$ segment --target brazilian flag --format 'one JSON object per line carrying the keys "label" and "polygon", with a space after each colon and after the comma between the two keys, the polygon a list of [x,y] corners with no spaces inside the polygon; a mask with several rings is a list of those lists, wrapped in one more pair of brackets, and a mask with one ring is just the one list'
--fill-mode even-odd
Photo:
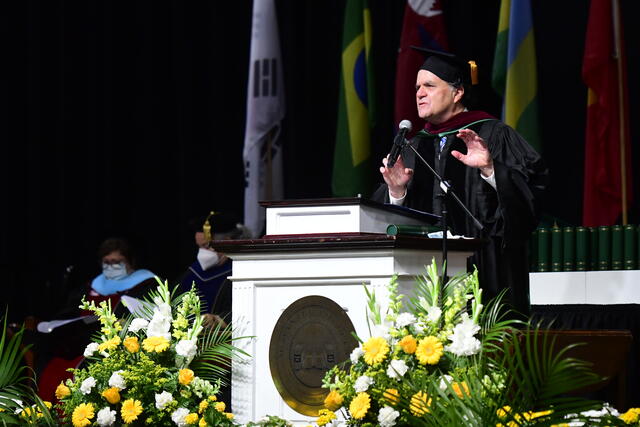
{"label": "brazilian flag", "polygon": [[519,132],[537,151],[541,151],[539,131],[537,82],[537,70],[534,33],[530,0],[502,0],[501,5],[493,69],[492,84],[496,92],[503,96],[503,105],[502,118],[504,122]]}
{"label": "brazilian flag", "polygon": [[374,107],[372,64],[370,59],[372,36],[370,11],[367,0],[347,0],[345,9],[342,50],[342,58],[337,127],[332,182],[332,190],[335,197],[368,196],[371,191],[376,168],[372,162],[371,153],[371,134],[373,125]]}

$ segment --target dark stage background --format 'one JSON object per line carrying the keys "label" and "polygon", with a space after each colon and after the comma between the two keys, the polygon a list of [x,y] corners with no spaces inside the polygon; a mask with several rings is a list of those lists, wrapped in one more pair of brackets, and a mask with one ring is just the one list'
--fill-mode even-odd
{"label": "dark stage background", "polygon": [[[186,226],[189,219],[215,208],[242,212],[244,182],[242,157],[252,1],[52,1],[5,2],[0,8],[6,42],[3,141],[0,168],[3,204],[0,210],[0,275],[11,318],[20,319],[29,313],[45,319],[52,315],[70,289],[98,273],[96,248],[103,239],[114,234],[129,237],[138,248],[140,265],[173,282],[195,257],[192,231]],[[285,164],[286,198],[331,197],[330,183],[337,112],[341,37],[344,0],[277,0],[288,112],[283,125]],[[543,154],[550,166],[552,182],[545,210],[547,214],[578,225],[581,217],[586,89],[580,77],[589,0],[560,1],[540,0],[532,2],[537,49]],[[452,51],[479,63],[484,110],[500,115],[500,100],[489,86],[500,0],[443,0]],[[381,120],[374,135],[375,160],[384,157],[397,124],[392,121],[396,52],[400,36],[405,1],[371,0]],[[632,0],[623,0],[632,121],[638,117],[639,33],[631,12]],[[631,134],[635,145],[639,137],[634,128]],[[67,270],[71,271],[69,284],[63,280]],[[634,186],[640,188],[636,172]],[[637,222],[636,209],[630,219]]]}

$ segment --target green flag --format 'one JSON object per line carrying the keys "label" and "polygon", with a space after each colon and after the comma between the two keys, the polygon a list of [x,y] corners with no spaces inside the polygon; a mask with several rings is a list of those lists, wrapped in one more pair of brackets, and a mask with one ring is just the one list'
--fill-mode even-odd
{"label": "green flag", "polygon": [[358,194],[368,196],[371,191],[375,172],[371,156],[371,135],[374,113],[373,108],[375,103],[373,93],[372,65],[370,59],[372,35],[370,12],[367,0],[347,0],[344,18],[343,43],[338,115],[332,184],[333,196],[344,197],[352,197]]}

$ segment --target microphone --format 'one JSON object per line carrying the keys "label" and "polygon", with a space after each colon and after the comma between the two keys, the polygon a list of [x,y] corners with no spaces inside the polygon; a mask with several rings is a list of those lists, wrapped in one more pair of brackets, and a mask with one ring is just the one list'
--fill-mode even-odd
{"label": "microphone", "polygon": [[389,156],[387,164],[387,168],[392,168],[395,164],[399,155],[400,155],[405,144],[405,135],[412,130],[412,123],[408,120],[404,119],[399,124],[399,131],[396,135]]}

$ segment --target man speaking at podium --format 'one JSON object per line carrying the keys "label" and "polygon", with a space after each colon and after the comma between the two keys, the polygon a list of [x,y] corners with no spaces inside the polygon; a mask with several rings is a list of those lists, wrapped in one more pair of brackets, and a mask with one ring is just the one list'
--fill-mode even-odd
{"label": "man speaking at podium", "polygon": [[[416,99],[419,116],[426,121],[425,127],[401,150],[392,150],[392,155],[383,159],[380,169],[384,182],[372,197],[375,201],[397,204],[441,215],[446,207],[447,225],[453,234],[485,239],[483,245],[470,261],[478,267],[480,282],[486,301],[494,297],[503,289],[508,289],[507,300],[517,312],[529,316],[529,240],[538,223],[540,200],[546,186],[548,172],[540,156],[514,129],[484,112],[470,110],[472,101],[472,85],[477,83],[477,69],[472,60],[468,63],[449,53],[424,50],[427,58],[418,72],[416,82]],[[451,189],[484,227],[481,231],[466,213],[450,196],[444,195],[439,181],[415,153],[412,147],[424,158],[441,178],[449,183]]]}

